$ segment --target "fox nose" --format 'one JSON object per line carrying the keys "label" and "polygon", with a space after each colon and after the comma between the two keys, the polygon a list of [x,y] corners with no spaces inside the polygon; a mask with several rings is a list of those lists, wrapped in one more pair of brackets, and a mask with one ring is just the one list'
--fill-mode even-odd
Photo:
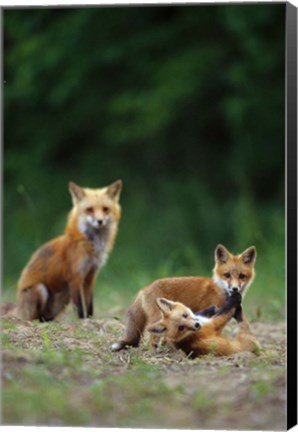
{"label": "fox nose", "polygon": [[200,323],[198,322],[195,323],[195,328],[198,328],[196,329],[200,328]]}
{"label": "fox nose", "polygon": [[234,292],[238,292],[239,290],[239,288],[237,287],[232,287],[232,291]]}
{"label": "fox nose", "polygon": [[97,222],[98,226],[104,225],[103,224],[103,220],[101,219],[97,219]]}

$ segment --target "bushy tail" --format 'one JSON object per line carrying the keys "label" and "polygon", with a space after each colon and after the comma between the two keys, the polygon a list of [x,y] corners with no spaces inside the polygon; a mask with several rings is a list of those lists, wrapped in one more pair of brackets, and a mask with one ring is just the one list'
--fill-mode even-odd
{"label": "bushy tail", "polygon": [[235,352],[247,351],[252,352],[258,355],[261,348],[261,347],[257,339],[251,330],[249,325],[245,318],[244,320],[239,321],[238,324],[238,329],[236,334],[235,339],[232,343],[234,344]]}
{"label": "bushy tail", "polygon": [[0,305],[0,315],[1,317],[5,316],[9,316],[14,315],[16,314],[17,306],[15,303],[5,303]]}
{"label": "bushy tail", "polygon": [[117,342],[113,343],[111,347],[113,351],[119,351],[127,346],[131,346],[136,347],[138,346],[143,333],[147,322],[147,318],[144,310],[141,303],[141,301],[138,297],[128,310],[127,317],[126,330],[126,334],[124,339]]}

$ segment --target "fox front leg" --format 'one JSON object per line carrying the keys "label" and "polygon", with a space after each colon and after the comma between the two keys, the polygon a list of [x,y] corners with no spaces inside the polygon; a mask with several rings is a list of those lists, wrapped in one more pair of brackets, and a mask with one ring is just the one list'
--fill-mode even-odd
{"label": "fox front leg", "polygon": [[78,317],[81,318],[87,318],[93,315],[93,285],[95,277],[95,272],[90,272],[87,276],[83,277],[77,273],[77,277],[73,279],[70,283],[70,288],[72,300],[75,305],[77,309]]}
{"label": "fox front leg", "polygon": [[237,307],[235,312],[234,317],[236,319],[237,323],[241,323],[243,320],[243,314],[242,307],[241,305]]}
{"label": "fox front leg", "polygon": [[92,317],[93,315],[93,296],[91,296],[91,297],[88,304],[87,309],[87,315],[88,317]]}
{"label": "fox front leg", "polygon": [[93,315],[93,287],[96,275],[96,271],[92,270],[91,270],[87,276],[84,283],[84,287],[83,291],[85,303],[86,311],[86,317],[92,317]]}
{"label": "fox front leg", "polygon": [[87,310],[85,296],[83,285],[80,285],[79,291],[78,306],[78,314],[79,318],[87,318]]}
{"label": "fox front leg", "polygon": [[87,312],[86,301],[85,297],[83,281],[78,278],[74,280],[69,284],[70,288],[71,295],[72,301],[76,307],[79,319],[80,318],[86,318],[87,316]]}
{"label": "fox front leg", "polygon": [[238,292],[233,292],[226,302],[224,306],[217,311],[215,315],[211,318],[209,323],[207,324],[208,328],[210,325],[216,333],[220,333],[229,320],[235,315],[237,309],[241,307],[241,294]]}
{"label": "fox front leg", "polygon": [[78,302],[77,306],[78,310],[78,314],[79,318],[85,318],[92,317],[93,315],[93,297],[92,293],[88,292],[82,288],[81,288],[79,292]]}
{"label": "fox front leg", "polygon": [[219,310],[215,307],[217,306],[211,306],[209,307],[204,309],[200,311],[195,313],[195,315],[200,316],[208,317],[209,318],[215,315],[218,311]]}

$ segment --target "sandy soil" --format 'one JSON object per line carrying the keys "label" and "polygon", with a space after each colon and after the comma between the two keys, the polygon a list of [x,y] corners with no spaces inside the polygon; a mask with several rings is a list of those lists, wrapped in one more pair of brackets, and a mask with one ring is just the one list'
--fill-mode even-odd
{"label": "sandy soil", "polygon": [[[96,406],[86,407],[86,420],[84,425],[91,426],[205,429],[227,429],[284,430],[286,426],[286,392],[285,369],[286,365],[285,324],[281,322],[253,322],[252,327],[262,346],[262,350],[258,356],[251,353],[242,353],[227,357],[216,358],[211,355],[191,360],[182,353],[163,346],[156,351],[149,350],[145,340],[139,348],[126,350],[116,353],[111,353],[110,346],[123,332],[123,324],[114,318],[85,320],[76,320],[42,324],[22,321],[15,318],[3,320],[2,368],[3,392],[3,422],[7,424],[32,424],[32,417],[35,424],[53,424],[51,416],[45,414],[39,418],[37,413],[22,412],[20,408],[13,409],[9,404],[9,398],[14,397],[13,389],[16,381],[36,388],[35,377],[31,375],[32,384],[28,383],[27,371],[40,364],[40,354],[52,379],[60,379],[63,367],[65,380],[69,380],[70,385],[80,385],[82,398],[86,395],[86,401],[95,376],[96,382],[109,383],[108,390],[111,404],[98,415]],[[49,366],[45,356],[58,354],[61,350],[81,355],[74,365],[68,357],[58,369]],[[145,367],[144,380],[145,387],[153,385],[152,380],[156,380],[156,393],[152,387],[151,393],[122,381],[127,377],[128,383],[135,371],[136,375],[140,374],[140,364]],[[139,398],[147,402],[147,415],[142,415],[131,406],[137,403]],[[55,424],[67,424],[68,418],[61,414]],[[75,403],[70,400],[68,405],[75,410]],[[162,385],[164,389],[164,396],[157,389]],[[124,395],[130,393],[130,399]]]}

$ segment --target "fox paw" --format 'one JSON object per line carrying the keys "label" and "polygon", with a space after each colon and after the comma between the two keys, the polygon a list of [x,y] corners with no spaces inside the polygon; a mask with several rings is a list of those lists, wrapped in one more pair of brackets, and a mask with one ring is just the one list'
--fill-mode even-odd
{"label": "fox paw", "polygon": [[118,341],[120,342],[116,342],[111,345],[111,350],[114,351],[119,351],[123,349],[127,345],[122,341]]}
{"label": "fox paw", "polygon": [[229,301],[232,306],[236,307],[241,305],[242,297],[239,291],[233,291],[230,296]]}

